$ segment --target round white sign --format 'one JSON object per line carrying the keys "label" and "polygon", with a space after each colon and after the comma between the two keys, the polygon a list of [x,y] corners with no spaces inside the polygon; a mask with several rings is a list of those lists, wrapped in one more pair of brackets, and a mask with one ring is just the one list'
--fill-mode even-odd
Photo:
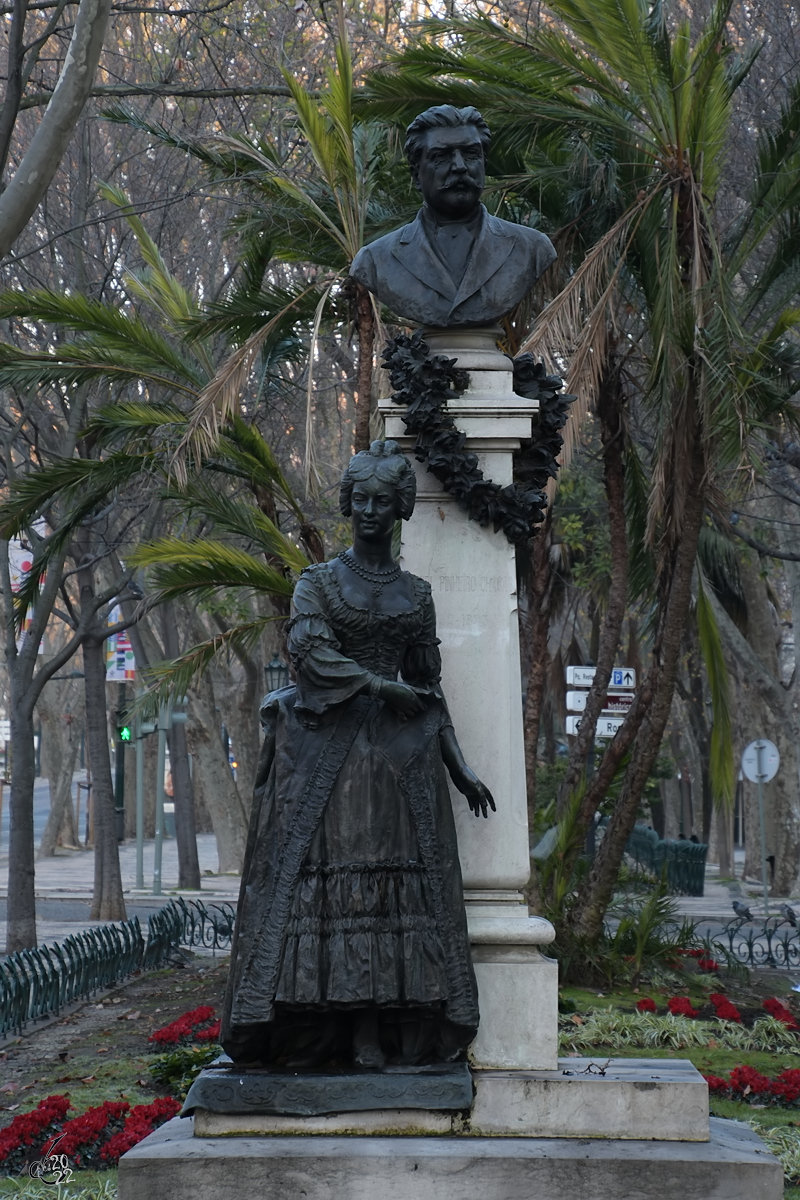
{"label": "round white sign", "polygon": [[742,769],[747,779],[753,782],[767,782],[773,779],[777,772],[780,764],[780,756],[777,748],[774,743],[766,739],[757,739],[749,744],[744,751],[742,757]]}

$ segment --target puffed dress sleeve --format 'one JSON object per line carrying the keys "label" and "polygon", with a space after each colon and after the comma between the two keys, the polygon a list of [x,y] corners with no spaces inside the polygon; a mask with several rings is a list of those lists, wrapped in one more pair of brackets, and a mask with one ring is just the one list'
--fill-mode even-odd
{"label": "puffed dress sleeve", "polygon": [[418,637],[406,648],[401,667],[401,672],[404,682],[419,687],[431,687],[439,683],[441,676],[441,656],[438,648],[440,643],[436,635],[436,623],[435,610],[430,585],[427,581],[414,577],[414,583],[422,616],[421,628]]}
{"label": "puffed dress sleeve", "polygon": [[288,627],[287,647],[296,673],[297,708],[318,715],[368,689],[374,678],[373,674],[340,652],[340,645],[331,626],[323,594],[314,577],[316,572],[326,568],[326,564],[304,571],[294,591],[292,608],[293,614]]}

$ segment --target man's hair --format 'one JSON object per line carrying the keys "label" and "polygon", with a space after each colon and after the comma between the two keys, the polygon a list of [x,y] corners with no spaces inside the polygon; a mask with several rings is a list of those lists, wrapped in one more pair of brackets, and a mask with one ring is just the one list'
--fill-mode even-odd
{"label": "man's hair", "polygon": [[340,486],[340,511],[345,516],[350,516],[352,511],[352,494],[355,483],[373,476],[394,487],[398,502],[398,515],[404,520],[408,520],[413,512],[416,494],[416,476],[408,459],[403,455],[397,442],[392,440],[372,442],[368,451],[362,451],[352,457],[343,475]]}
{"label": "man's hair", "polygon": [[404,152],[413,172],[417,167],[422,151],[422,143],[426,130],[439,127],[454,127],[472,125],[477,129],[481,139],[485,156],[491,140],[490,131],[480,112],[473,106],[458,108],[451,105],[441,105],[429,108],[419,115],[407,128]]}

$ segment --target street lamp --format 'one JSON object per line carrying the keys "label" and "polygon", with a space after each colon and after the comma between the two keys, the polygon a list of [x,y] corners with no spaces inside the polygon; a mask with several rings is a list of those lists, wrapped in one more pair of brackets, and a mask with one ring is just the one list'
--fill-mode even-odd
{"label": "street lamp", "polygon": [[272,692],[278,690],[286,685],[289,680],[289,668],[276,654],[269,663],[264,666],[265,681],[268,692]]}

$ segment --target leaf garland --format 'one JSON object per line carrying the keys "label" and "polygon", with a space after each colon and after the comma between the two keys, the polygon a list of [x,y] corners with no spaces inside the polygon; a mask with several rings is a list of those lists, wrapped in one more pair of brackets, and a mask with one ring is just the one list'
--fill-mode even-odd
{"label": "leaf garland", "polygon": [[392,401],[406,410],[401,417],[408,432],[417,436],[413,452],[474,521],[503,531],[510,544],[523,543],[535,533],[535,526],[543,520],[547,501],[544,489],[549,479],[557,477],[557,456],[564,442],[559,432],[566,424],[568,408],[576,396],[558,394],[564,386],[560,377],[547,375],[543,363],[536,363],[531,354],[521,355],[514,363],[514,391],[539,402],[538,436],[524,443],[514,457],[514,482],[504,487],[484,477],[477,455],[465,449],[467,439],[447,411],[448,400],[461,396],[469,384],[469,374],[456,366],[458,360],[432,354],[418,329],[412,336],[400,335],[387,344],[382,358],[393,388]]}

